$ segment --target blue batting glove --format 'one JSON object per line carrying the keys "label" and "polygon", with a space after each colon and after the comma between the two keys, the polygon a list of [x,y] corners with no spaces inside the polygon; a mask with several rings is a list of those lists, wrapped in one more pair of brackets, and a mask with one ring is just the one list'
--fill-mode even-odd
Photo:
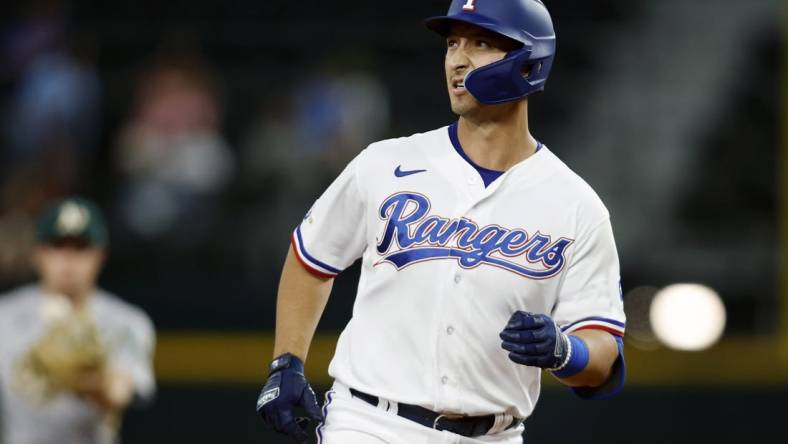
{"label": "blue batting glove", "polygon": [[568,360],[570,347],[568,338],[548,315],[517,311],[511,317],[505,328],[500,334],[503,349],[508,351],[510,360],[519,364],[550,370],[556,370],[562,368]]}
{"label": "blue batting glove", "polygon": [[[269,370],[269,377],[257,401],[257,411],[261,416],[265,423],[280,433],[288,435],[300,443],[306,443],[308,438],[306,429],[311,419],[321,421],[323,417],[314,392],[304,375],[304,365],[302,361],[292,354],[287,353],[275,359],[271,364]],[[300,406],[308,413],[309,417],[296,417],[293,409]]]}

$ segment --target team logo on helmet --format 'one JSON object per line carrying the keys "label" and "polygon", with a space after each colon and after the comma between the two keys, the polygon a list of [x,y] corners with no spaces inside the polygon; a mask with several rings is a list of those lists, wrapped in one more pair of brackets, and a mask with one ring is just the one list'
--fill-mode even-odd
{"label": "team logo on helmet", "polygon": [[476,0],[467,0],[467,2],[463,6],[462,10],[471,12],[475,11],[476,6],[475,5]]}
{"label": "team logo on helmet", "polygon": [[555,276],[562,270],[565,263],[564,250],[575,241],[562,237],[553,242],[550,236],[537,232],[530,235],[523,229],[509,229],[493,224],[481,227],[472,220],[465,218],[451,219],[428,214],[431,206],[428,197],[414,192],[400,192],[384,200],[379,210],[379,217],[387,223],[376,250],[383,258],[374,265],[386,262],[392,264],[399,270],[410,265],[428,260],[447,259],[456,259],[461,267],[471,269],[484,265],[497,267],[530,279],[545,279]]}
{"label": "team logo on helmet", "polygon": [[75,202],[69,201],[62,206],[57,217],[56,225],[58,233],[63,236],[76,235],[84,231],[89,222],[89,213],[84,207]]}

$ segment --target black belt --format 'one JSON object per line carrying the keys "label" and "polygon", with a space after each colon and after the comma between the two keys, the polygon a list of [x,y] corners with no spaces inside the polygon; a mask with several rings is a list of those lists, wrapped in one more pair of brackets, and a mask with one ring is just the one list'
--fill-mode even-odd
{"label": "black belt", "polygon": [[[398,408],[397,415],[404,418],[418,423],[426,427],[441,431],[445,430],[466,437],[476,437],[485,435],[493,428],[495,421],[495,415],[477,416],[470,417],[450,418],[438,413],[419,406],[399,403]],[[350,388],[351,395],[364,401],[374,406],[379,406],[379,397],[372,395]],[[523,421],[518,418],[513,418],[512,422],[504,429],[507,430],[519,426]]]}

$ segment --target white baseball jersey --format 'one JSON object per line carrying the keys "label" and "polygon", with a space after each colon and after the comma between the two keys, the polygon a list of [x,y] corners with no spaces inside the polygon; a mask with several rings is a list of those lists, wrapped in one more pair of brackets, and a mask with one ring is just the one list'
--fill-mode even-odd
{"label": "white baseball jersey", "polygon": [[[81,444],[110,444],[116,441],[115,433],[98,407],[91,402],[69,393],[62,393],[45,402],[35,399],[18,386],[18,362],[47,331],[47,325],[42,313],[45,297],[37,286],[26,286],[0,297],[0,414],[4,444],[45,444],[58,443]],[[91,298],[88,309],[97,326],[109,355],[109,365],[126,371],[133,379],[136,395],[143,400],[151,399],[155,393],[155,382],[152,366],[152,355],[155,338],[152,323],[145,313],[108,293],[98,290]]]}
{"label": "white baseball jersey", "polygon": [[591,188],[545,147],[510,169],[486,187],[459,144],[455,124],[431,132],[375,143],[359,154],[320,197],[292,236],[293,248],[304,267],[321,276],[334,276],[361,256],[362,268],[352,318],[342,333],[328,373],[338,381],[352,388],[398,402],[419,405],[437,412],[473,415],[506,414],[524,418],[530,415],[539,396],[541,369],[512,363],[498,336],[516,310],[548,314],[567,332],[593,328],[623,336],[625,321],[619,283],[619,266],[608,211]]}

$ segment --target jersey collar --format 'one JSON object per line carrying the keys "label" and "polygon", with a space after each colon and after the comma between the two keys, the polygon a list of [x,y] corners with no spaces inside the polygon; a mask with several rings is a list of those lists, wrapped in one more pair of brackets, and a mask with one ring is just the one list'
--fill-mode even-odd
{"label": "jersey collar", "polygon": [[[450,141],[454,149],[461,158],[477,171],[484,184],[485,188],[489,187],[494,182],[507,172],[485,168],[473,162],[462,147],[458,135],[458,122],[456,121],[448,126],[448,133]],[[537,146],[534,155],[540,151],[543,147],[542,143],[537,140]],[[510,168],[510,171],[527,160],[527,158]]]}

